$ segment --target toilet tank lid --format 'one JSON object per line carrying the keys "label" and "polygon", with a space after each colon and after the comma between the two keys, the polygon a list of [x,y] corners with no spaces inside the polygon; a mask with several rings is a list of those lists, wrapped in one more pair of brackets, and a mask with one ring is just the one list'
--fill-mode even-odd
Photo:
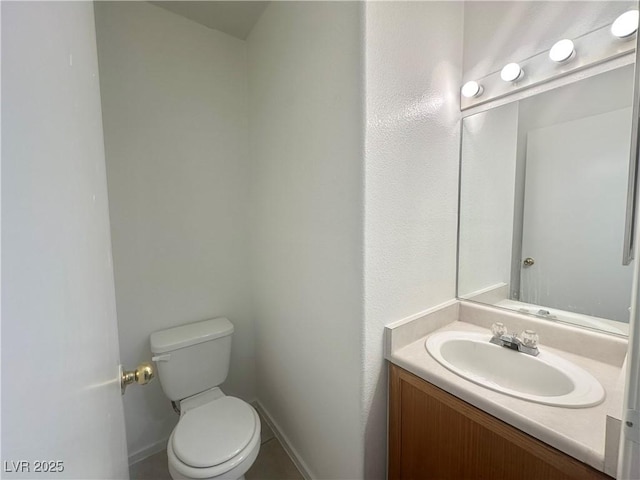
{"label": "toilet tank lid", "polygon": [[151,352],[155,354],[164,353],[230,335],[234,332],[233,324],[226,318],[220,317],[212,319],[179,326],[155,332],[151,334],[150,339]]}

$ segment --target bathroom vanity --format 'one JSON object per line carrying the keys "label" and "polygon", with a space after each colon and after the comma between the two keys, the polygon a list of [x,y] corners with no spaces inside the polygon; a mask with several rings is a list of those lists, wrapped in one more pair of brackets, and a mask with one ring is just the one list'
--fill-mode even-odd
{"label": "bathroom vanity", "polygon": [[[619,37],[608,24],[570,40],[561,40],[554,47],[479,78],[468,78],[461,90],[461,131],[456,300],[386,327],[385,356],[389,363],[389,479],[577,479],[610,478],[617,474],[624,385],[623,376],[632,299],[636,185],[639,160],[636,153],[637,119],[632,103],[638,80],[632,36]],[[552,52],[560,44],[570,44],[570,52],[559,61]],[[635,424],[628,420],[625,433]],[[637,18],[637,11],[625,15]]]}
{"label": "bathroom vanity", "polygon": [[544,479],[610,479],[607,475],[536,439],[401,368],[391,364],[389,368],[390,399],[389,412],[389,479],[418,478],[456,479],[473,478],[506,479],[511,478],[539,480]]}
{"label": "bathroom vanity", "polygon": [[[610,478],[615,472],[621,403],[622,367],[626,353],[627,339],[551,322],[466,301],[454,301],[418,316],[392,324],[386,329],[385,354],[389,364],[389,479],[411,478],[570,479]],[[483,333],[491,339],[490,326],[500,320],[512,330],[534,329],[540,336],[540,356],[547,352],[560,357],[592,375],[605,391],[604,400],[594,406],[571,408],[532,402],[488,388],[455,373],[438,362],[424,345],[433,334],[442,332]],[[527,381],[527,371],[522,371],[520,380]],[[525,355],[518,352],[506,352],[513,355]]]}

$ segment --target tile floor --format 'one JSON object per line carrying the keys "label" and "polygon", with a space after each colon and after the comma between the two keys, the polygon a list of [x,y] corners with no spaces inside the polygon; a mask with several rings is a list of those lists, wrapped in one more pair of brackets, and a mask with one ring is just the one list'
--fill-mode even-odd
{"label": "tile floor", "polygon": [[[269,427],[261,417],[261,446],[257,459],[245,475],[246,480],[303,480],[303,476],[299,472]],[[130,480],[172,480],[168,471],[166,449],[130,466]]]}

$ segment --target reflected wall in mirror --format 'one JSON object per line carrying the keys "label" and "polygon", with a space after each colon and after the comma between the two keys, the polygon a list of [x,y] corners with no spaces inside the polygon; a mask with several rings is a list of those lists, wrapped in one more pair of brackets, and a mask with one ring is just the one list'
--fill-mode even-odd
{"label": "reflected wall in mirror", "polygon": [[619,334],[627,335],[633,265],[622,266],[632,115],[634,65],[629,65],[552,90],[463,118],[462,132],[458,272],[458,297]]}

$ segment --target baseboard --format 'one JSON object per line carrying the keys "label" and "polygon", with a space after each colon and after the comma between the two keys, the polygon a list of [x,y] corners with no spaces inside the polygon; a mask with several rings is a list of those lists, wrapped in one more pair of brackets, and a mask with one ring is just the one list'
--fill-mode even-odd
{"label": "baseboard", "polygon": [[155,454],[160,452],[166,448],[168,440],[168,437],[167,437],[139,450],[128,457],[128,462],[129,466],[130,466]]}
{"label": "baseboard", "polygon": [[294,464],[306,480],[314,480],[307,466],[295,449],[292,447],[291,443],[274,421],[270,415],[258,400],[251,403],[253,404],[273,432],[275,437],[279,440],[283,448]]}

